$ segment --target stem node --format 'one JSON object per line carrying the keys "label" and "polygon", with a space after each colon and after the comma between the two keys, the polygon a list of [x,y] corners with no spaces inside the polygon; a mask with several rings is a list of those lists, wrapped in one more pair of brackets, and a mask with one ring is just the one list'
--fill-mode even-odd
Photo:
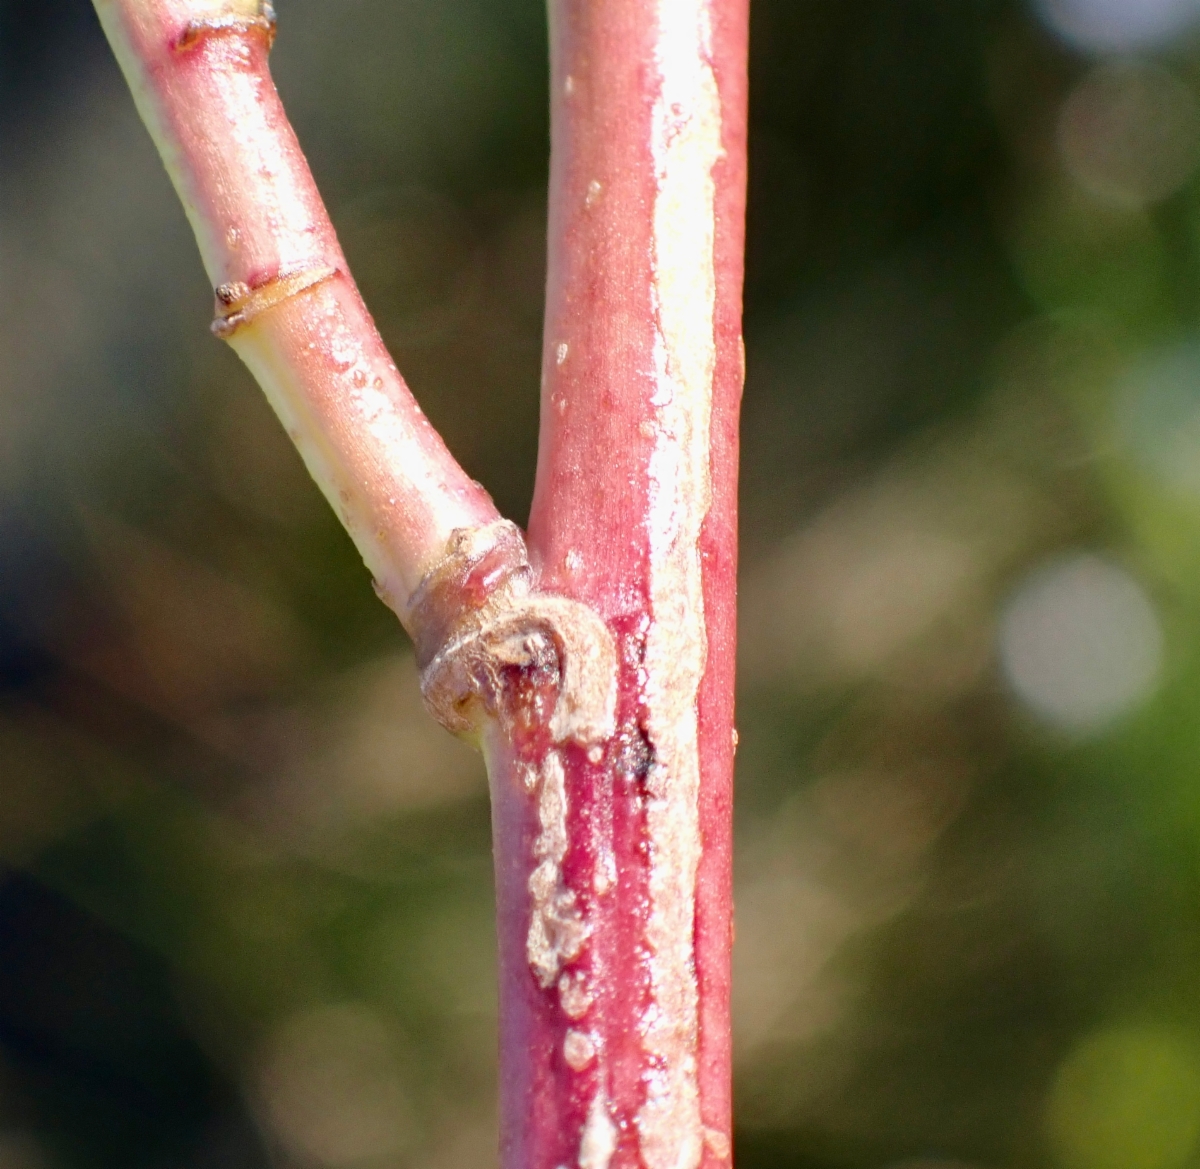
{"label": "stem node", "polygon": [[268,0],[250,0],[228,6],[229,10],[212,17],[189,21],[172,47],[175,52],[184,53],[196,47],[205,39],[214,35],[243,34],[257,31],[266,37],[268,48],[273,44],[277,23],[273,4]]}
{"label": "stem node", "polygon": [[264,311],[313,288],[337,275],[337,269],[329,266],[318,265],[279,275],[255,287],[243,282],[222,283],[215,290],[217,313],[211,325],[212,332],[220,339],[227,340],[241,327],[249,324]]}
{"label": "stem node", "polygon": [[617,654],[614,636],[596,612],[580,601],[534,591],[532,570],[519,529],[506,520],[457,532],[445,557],[427,576],[414,597],[413,618],[425,705],[439,722],[458,735],[475,731],[482,713],[498,718],[509,730],[524,728],[526,736],[536,736],[543,727],[551,743],[575,742],[585,747],[605,743],[616,731]]}

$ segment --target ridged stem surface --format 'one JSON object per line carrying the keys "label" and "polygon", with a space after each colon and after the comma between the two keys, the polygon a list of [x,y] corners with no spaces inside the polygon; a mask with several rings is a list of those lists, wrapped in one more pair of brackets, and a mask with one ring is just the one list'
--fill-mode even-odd
{"label": "ridged stem surface", "polygon": [[[548,286],[538,478],[529,529],[530,554],[544,589],[580,600],[604,619],[616,638],[619,673],[615,735],[601,746],[555,750],[539,767],[508,744],[493,753],[496,833],[501,910],[502,1144],[504,1169],[695,1169],[728,1164],[731,1151],[729,1020],[737,425],[744,363],[740,332],[745,168],[747,0],[552,0],[552,150]],[[565,940],[555,967],[530,978],[530,897],[537,917],[552,869]]]}
{"label": "ridged stem surface", "polygon": [[321,487],[350,530],[382,594],[413,633],[427,705],[447,727],[482,742],[492,789],[500,951],[501,1162],[504,1169],[715,1169],[731,1159],[729,998],[736,541],[737,417],[744,371],[741,326],[748,0],[551,0],[552,147],[548,279],[538,475],[527,544],[451,457],[405,387],[362,303],[266,66],[275,20],[265,0],[95,0],[104,25],[193,225],[216,296],[215,332],[232,344],[258,378]]}

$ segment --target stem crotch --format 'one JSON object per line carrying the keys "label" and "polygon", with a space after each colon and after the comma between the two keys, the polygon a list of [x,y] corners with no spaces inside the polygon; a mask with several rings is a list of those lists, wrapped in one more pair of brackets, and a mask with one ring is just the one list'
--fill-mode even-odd
{"label": "stem crotch", "polygon": [[587,749],[601,745],[615,734],[618,666],[615,637],[598,613],[579,600],[537,591],[523,537],[515,524],[502,520],[479,528],[456,530],[443,559],[427,574],[411,600],[407,624],[416,644],[422,691],[427,709],[453,734],[479,737],[481,719],[492,718],[510,739],[543,749],[572,742]]}

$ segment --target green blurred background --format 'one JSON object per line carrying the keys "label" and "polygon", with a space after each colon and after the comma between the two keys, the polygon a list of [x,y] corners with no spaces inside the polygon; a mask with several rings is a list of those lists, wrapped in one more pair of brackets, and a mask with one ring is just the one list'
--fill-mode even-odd
{"label": "green blurred background", "polygon": [[[754,0],[744,468],[736,967],[737,1159],[743,1169],[1199,1169],[1200,1130],[1200,2],[1184,0]],[[247,375],[207,330],[211,301],[192,240],[85,0],[0,1],[0,1169],[484,1169],[494,1162],[494,1004],[488,809],[479,761],[422,715],[408,646]],[[544,10],[539,0],[280,0],[275,73],[369,304],[411,385],[457,455],[514,519],[526,517],[535,458],[547,141]]]}

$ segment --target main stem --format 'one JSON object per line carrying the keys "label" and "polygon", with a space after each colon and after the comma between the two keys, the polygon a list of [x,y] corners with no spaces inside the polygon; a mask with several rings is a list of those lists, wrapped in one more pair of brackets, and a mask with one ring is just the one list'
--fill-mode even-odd
{"label": "main stem", "polygon": [[529,923],[541,910],[549,825],[517,779],[528,762],[501,743],[491,762],[501,918],[503,1165],[514,1168],[687,1169],[725,1164],[730,1156],[731,802],[735,599],[737,418],[743,375],[740,321],[744,213],[746,0],[553,0],[551,5],[552,151],[548,280],[539,465],[528,543],[544,589],[580,600],[602,616],[618,640],[617,732],[601,749],[564,751],[534,782],[556,787],[561,768],[566,848],[557,860],[556,897],[570,899],[584,942],[568,931],[560,961],[530,975]]}
{"label": "main stem", "polygon": [[747,0],[551,0],[552,145],[548,282],[539,467],[527,542],[453,460],[414,402],[367,315],[266,67],[275,19],[267,0],[95,0],[103,23],[191,220],[217,296],[216,334],[230,341],[257,377],[416,645],[426,703],[445,725],[483,745],[492,789],[500,954],[502,1169],[713,1169],[731,1158],[729,998],[737,426],[744,363],[740,332],[744,199]]}

